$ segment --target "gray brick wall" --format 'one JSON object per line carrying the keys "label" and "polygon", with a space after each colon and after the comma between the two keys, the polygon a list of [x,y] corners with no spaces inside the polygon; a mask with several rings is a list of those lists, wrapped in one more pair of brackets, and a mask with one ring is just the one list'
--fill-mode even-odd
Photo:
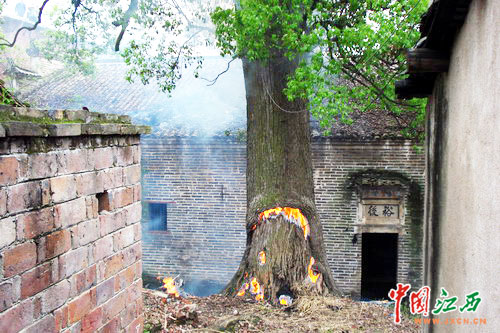
{"label": "gray brick wall", "polygon": [[226,140],[216,140],[200,141],[176,138],[160,139],[142,139],[142,160],[145,164],[143,168],[143,201],[146,206],[148,201],[157,201],[168,202],[168,231],[148,231],[148,226],[144,224],[144,256],[146,260],[144,271],[152,275],[161,274],[175,275],[180,274],[186,277],[223,281],[228,281],[236,269],[242,256],[245,239],[244,223],[245,219],[246,195],[245,171],[246,167],[246,148],[244,144]]}
{"label": "gray brick wall", "polygon": [[[146,210],[143,221],[144,272],[149,275],[180,275],[189,279],[203,279],[227,282],[238,267],[244,249],[246,236],[244,231],[246,199],[245,183],[246,157],[246,145],[227,138],[211,138],[203,140],[191,138],[150,138],[141,139],[143,174],[143,205],[147,207],[147,202],[166,202],[168,206],[168,231],[149,231]],[[398,174],[416,184],[417,192],[423,183],[424,169],[424,155],[414,151],[412,142],[390,140],[365,142],[319,139],[312,144],[316,200],[324,230],[327,255],[337,283],[344,293],[359,294],[361,282],[361,254],[362,238],[359,234],[357,243],[353,244],[354,225],[357,221],[358,197],[355,190],[348,186],[353,175],[368,170],[373,170]],[[406,219],[398,247],[398,281],[420,285],[422,265],[421,258],[421,225],[411,220],[414,210],[407,196],[405,200]]]}
{"label": "gray brick wall", "polygon": [[[397,174],[414,182],[417,187],[415,195],[421,200],[423,195],[422,191],[425,162],[424,155],[415,151],[412,141],[402,141],[361,142],[322,140],[314,143],[312,147],[316,202],[324,230],[324,239],[328,260],[337,284],[344,293],[359,294],[361,286],[361,258],[362,236],[357,235],[357,242],[353,245],[354,225],[357,221],[358,202],[359,198],[355,190],[349,187],[349,182],[355,174],[368,170]],[[419,214],[415,210],[422,210],[421,201],[419,206],[411,210],[414,202],[410,202],[408,193],[404,199],[405,217],[404,229],[398,240],[398,271],[397,276],[398,282],[409,282],[416,286],[420,286],[422,270],[421,237],[422,229],[421,224],[422,218],[415,216],[420,222],[412,220],[412,216]]]}

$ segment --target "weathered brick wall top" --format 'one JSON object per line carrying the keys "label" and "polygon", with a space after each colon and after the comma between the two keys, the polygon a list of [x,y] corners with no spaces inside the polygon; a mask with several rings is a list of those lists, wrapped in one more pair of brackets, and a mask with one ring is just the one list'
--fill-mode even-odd
{"label": "weathered brick wall top", "polygon": [[92,112],[85,110],[41,110],[24,107],[15,107],[0,105],[0,137],[17,137],[21,136],[32,137],[58,137],[88,135],[130,135],[145,134],[150,132],[149,126],[140,126],[131,124],[130,116],[125,115],[109,114]]}
{"label": "weathered brick wall top", "polygon": [[[23,122],[2,122],[6,137],[0,139],[0,332],[79,332],[99,332],[142,331],[141,263],[140,194],[140,158],[139,135],[124,135],[123,126],[136,127],[128,124],[113,124],[118,132],[103,124],[100,131],[89,132],[83,123],[75,124],[89,135],[78,135],[73,124],[36,123],[45,119],[46,112],[28,109],[9,109],[10,115],[1,110],[3,118],[22,118]],[[23,135],[28,129],[34,129],[36,137]],[[42,115],[32,122],[26,122],[27,118],[37,114]],[[67,111],[60,111],[69,117],[78,115]],[[102,117],[98,115],[81,112],[85,116]],[[20,110],[30,116],[20,114]]]}

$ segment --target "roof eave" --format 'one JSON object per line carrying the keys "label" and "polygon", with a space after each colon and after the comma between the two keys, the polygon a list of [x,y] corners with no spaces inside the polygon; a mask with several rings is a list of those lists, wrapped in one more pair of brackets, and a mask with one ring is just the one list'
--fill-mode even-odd
{"label": "roof eave", "polygon": [[437,74],[448,71],[449,59],[454,42],[466,18],[472,0],[435,0],[431,5],[426,13],[422,17],[420,30],[421,34],[421,38],[415,47],[408,51],[407,57],[408,69],[409,75],[407,79],[396,82],[395,89],[397,97],[401,99],[410,99],[416,97],[427,97],[432,94],[434,82]]}

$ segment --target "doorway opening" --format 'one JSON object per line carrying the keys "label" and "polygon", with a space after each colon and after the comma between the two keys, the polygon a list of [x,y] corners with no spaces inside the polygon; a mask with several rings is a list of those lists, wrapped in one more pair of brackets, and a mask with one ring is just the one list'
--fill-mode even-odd
{"label": "doorway opening", "polygon": [[364,299],[388,299],[388,291],[396,287],[397,275],[397,254],[398,234],[394,233],[362,233],[362,266],[361,289],[361,297]]}

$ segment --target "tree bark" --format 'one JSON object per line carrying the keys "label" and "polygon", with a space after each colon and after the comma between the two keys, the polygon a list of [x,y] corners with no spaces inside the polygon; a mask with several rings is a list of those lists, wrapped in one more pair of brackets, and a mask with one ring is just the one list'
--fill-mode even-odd
{"label": "tree bark", "polygon": [[[288,77],[297,67],[297,62],[291,61],[283,56],[277,56],[265,62],[243,60],[247,105],[247,215],[246,220],[247,244],[239,269],[225,289],[227,295],[248,294],[252,288],[252,280],[257,281],[263,290],[262,297],[272,302],[277,302],[280,295],[296,296],[303,294],[313,294],[338,293],[324,252],[322,229],[317,213],[314,200],[314,190],[310,144],[309,113],[303,100],[289,101],[283,93]],[[303,228],[290,222],[282,214],[266,222],[258,217],[261,212],[277,207],[287,207],[299,209],[308,221],[310,233],[306,238]],[[308,274],[312,269],[319,278],[314,284]],[[262,264],[262,253],[265,253],[266,262]]]}

